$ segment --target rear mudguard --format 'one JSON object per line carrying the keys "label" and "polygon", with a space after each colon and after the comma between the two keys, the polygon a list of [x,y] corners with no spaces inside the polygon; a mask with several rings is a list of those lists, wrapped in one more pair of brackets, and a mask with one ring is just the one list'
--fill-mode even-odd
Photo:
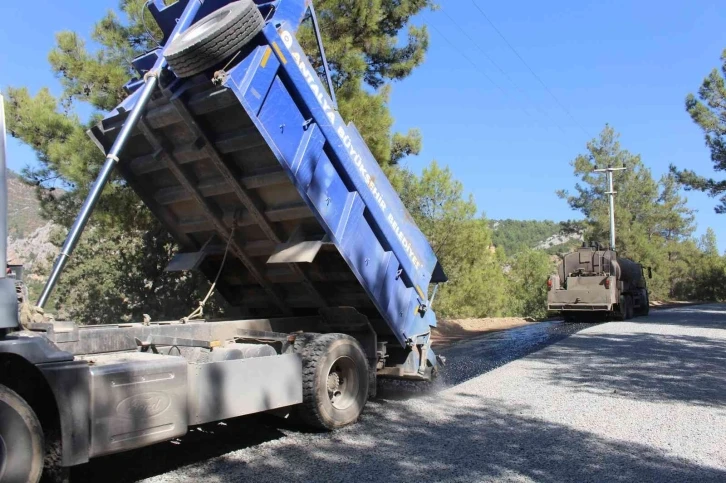
{"label": "rear mudguard", "polygon": [[18,357],[37,368],[45,380],[55,399],[60,424],[62,447],[61,465],[70,466],[87,462],[89,458],[89,415],[90,393],[88,364],[84,361],[77,361],[72,354],[61,350],[44,336],[30,331],[21,331],[8,334],[0,339],[0,357],[10,354]]}

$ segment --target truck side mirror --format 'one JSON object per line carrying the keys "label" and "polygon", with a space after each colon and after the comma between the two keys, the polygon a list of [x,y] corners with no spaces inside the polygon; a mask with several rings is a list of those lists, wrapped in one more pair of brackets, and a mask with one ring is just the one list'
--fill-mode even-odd
{"label": "truck side mirror", "polygon": [[650,267],[648,267],[648,278],[651,279],[652,279],[652,268]]}

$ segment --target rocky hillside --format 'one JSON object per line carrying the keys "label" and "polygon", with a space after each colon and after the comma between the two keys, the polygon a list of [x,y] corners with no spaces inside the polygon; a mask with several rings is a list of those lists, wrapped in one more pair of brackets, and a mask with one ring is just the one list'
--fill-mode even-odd
{"label": "rocky hillside", "polygon": [[556,234],[549,237],[535,246],[535,249],[551,251],[572,246],[579,246],[583,240],[582,234],[572,234]]}
{"label": "rocky hillside", "polygon": [[8,231],[9,255],[25,265],[28,274],[37,261],[43,262],[57,254],[58,250],[50,241],[50,237],[55,227],[52,223],[45,220],[40,216],[40,204],[36,197],[34,187],[24,183],[16,173],[8,170]]}
{"label": "rocky hillside", "polygon": [[562,234],[563,227],[561,223],[548,220],[541,221],[537,220],[507,220],[491,220],[490,225],[492,229],[492,240],[497,249],[503,249],[506,254],[511,255],[515,254],[526,249],[544,250],[551,254],[566,253],[582,242],[582,234]]}
{"label": "rocky hillside", "polygon": [[18,239],[23,238],[47,223],[40,217],[40,204],[35,195],[35,189],[22,181],[17,173],[8,170],[7,174],[8,186],[8,235],[12,238]]}

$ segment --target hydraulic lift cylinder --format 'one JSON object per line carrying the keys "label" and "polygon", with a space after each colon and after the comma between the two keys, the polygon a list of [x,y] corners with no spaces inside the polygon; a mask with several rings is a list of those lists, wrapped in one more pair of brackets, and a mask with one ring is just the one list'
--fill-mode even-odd
{"label": "hydraulic lift cylinder", "polygon": [[[145,78],[145,83],[134,107],[131,111],[110,151],[102,168],[78,215],[71,228],[59,255],[54,264],[52,271],[37,303],[37,307],[44,307],[48,300],[68,260],[76,246],[105,186],[111,177],[114,168],[127,141],[144,112],[146,106],[158,84],[158,75],[167,64],[162,50],[155,65]],[[204,0],[190,0],[170,37],[172,40],[191,25]],[[170,41],[165,45],[171,45]]]}

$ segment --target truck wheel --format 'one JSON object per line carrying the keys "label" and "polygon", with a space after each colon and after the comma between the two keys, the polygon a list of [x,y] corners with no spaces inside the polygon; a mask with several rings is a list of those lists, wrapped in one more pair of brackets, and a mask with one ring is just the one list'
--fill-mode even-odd
{"label": "truck wheel", "polygon": [[44,440],[42,428],[37,416],[30,406],[15,392],[0,384],[0,483],[37,483],[42,475],[44,460]]}
{"label": "truck wheel", "polygon": [[366,357],[359,343],[353,338],[344,334],[324,334],[316,337],[305,345],[301,353],[303,360],[303,403],[297,407],[297,418],[311,426],[322,429],[331,430],[351,424],[358,419],[368,398],[368,385],[369,371]]}
{"label": "truck wheel", "polygon": [[647,292],[643,292],[641,297],[641,301],[642,305],[638,308],[637,313],[636,311],[637,316],[647,316],[649,313],[649,301]]}
{"label": "truck wheel", "polygon": [[645,304],[641,311],[641,314],[644,316],[648,316],[650,311],[649,300],[649,299],[647,292],[644,298],[645,302],[644,301]]}
{"label": "truck wheel", "polygon": [[632,297],[628,296],[626,298],[626,313],[625,320],[628,320],[633,318],[634,312],[634,305]]}
{"label": "truck wheel", "polygon": [[618,310],[613,314],[613,318],[618,321],[623,321],[627,320],[627,297],[623,297],[621,302],[618,307]]}
{"label": "truck wheel", "polygon": [[177,76],[181,78],[191,77],[208,69],[225,60],[241,49],[245,45],[264,27],[265,21],[253,0],[239,0],[217,10],[195,23],[173,41],[166,50],[165,57],[169,65]]}

